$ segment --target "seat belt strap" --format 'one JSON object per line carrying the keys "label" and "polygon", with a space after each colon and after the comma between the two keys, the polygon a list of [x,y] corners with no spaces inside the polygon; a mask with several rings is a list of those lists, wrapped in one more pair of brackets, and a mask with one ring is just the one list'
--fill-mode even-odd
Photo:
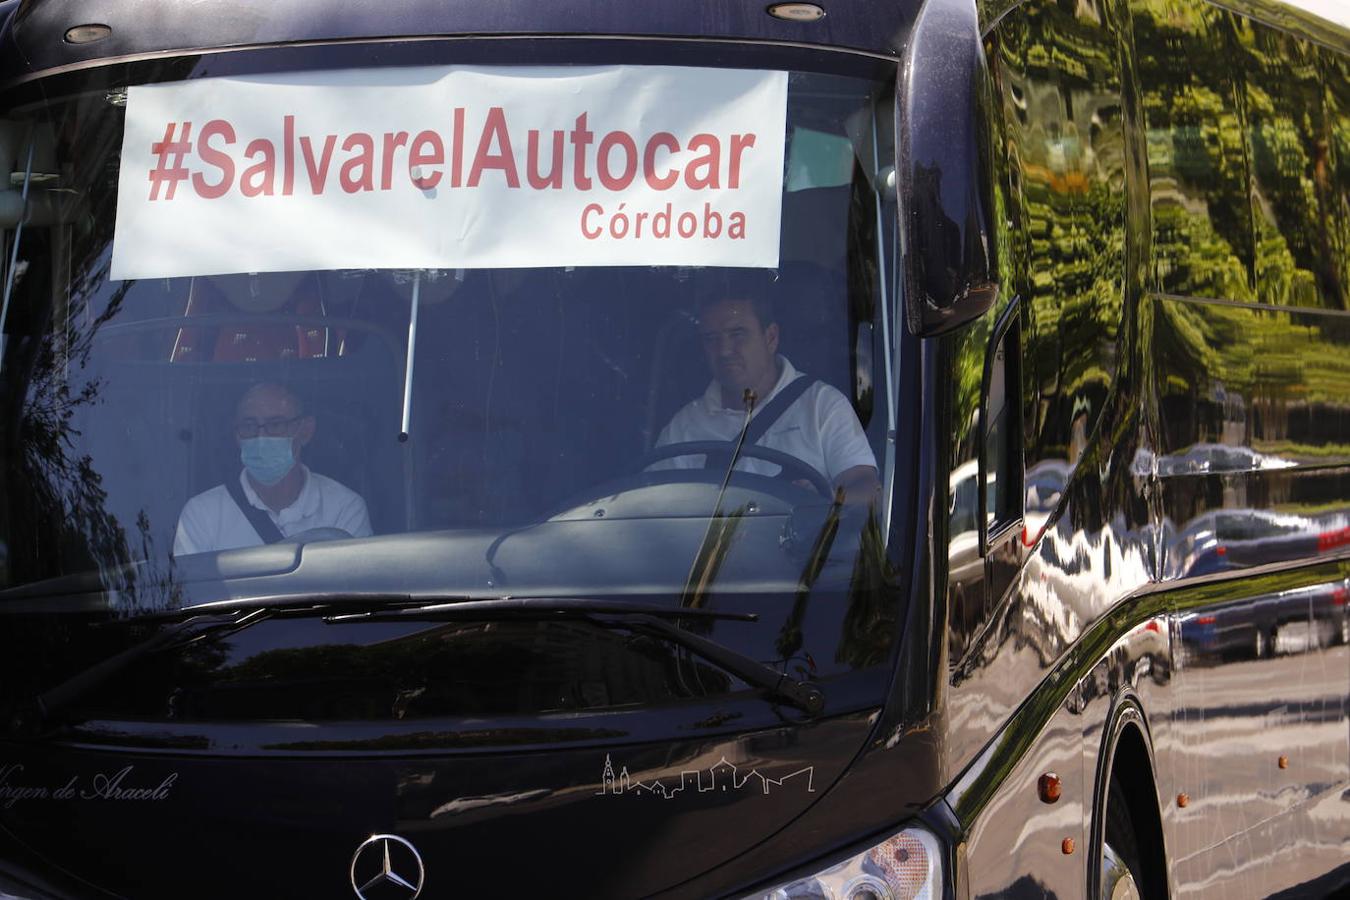
{"label": "seat belt strap", "polygon": [[[744,445],[755,445],[767,432],[805,392],[818,382],[819,379],[803,376],[796,379],[783,388],[774,398],[754,415],[745,435]],[[725,469],[731,460],[731,452],[708,454],[705,458],[704,469]]]}
{"label": "seat belt strap", "polygon": [[266,512],[252,505],[245,496],[239,478],[226,478],[225,485],[227,491],[241,512],[246,518],[264,544],[275,544],[285,539],[283,534]]}

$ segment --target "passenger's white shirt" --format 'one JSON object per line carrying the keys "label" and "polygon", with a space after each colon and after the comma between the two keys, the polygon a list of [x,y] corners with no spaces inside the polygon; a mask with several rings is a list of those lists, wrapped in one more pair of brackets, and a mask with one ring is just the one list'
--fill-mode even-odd
{"label": "passenger's white shirt", "polygon": [[[245,497],[251,505],[265,511],[285,537],[291,537],[314,528],[330,527],[342,529],[355,537],[369,536],[372,532],[366,505],[362,497],[334,480],[313,472],[302,466],[305,482],[296,500],[279,512],[273,511],[260,499],[242,470],[239,476]],[[180,514],[174,544],[174,555],[179,556],[201,552],[260,546],[264,543],[223,484],[190,498]]]}
{"label": "passenger's white shirt", "polygon": [[[877,467],[875,458],[853,409],[841,392],[818,380],[789,407],[756,443],[761,446],[781,451],[801,460],[834,483],[844,471],[857,466]],[[723,407],[720,385],[714,380],[702,395],[679,410],[658,437],[657,446],[694,441],[736,441],[744,422],[744,409]],[[782,368],[781,376],[769,396],[758,401],[752,420],[790,383],[803,376],[781,355],[776,357]],[[765,475],[776,475],[780,469],[775,463],[743,456],[737,463],[736,470]],[[696,468],[704,466],[704,456],[681,457],[655,464],[652,468]]]}

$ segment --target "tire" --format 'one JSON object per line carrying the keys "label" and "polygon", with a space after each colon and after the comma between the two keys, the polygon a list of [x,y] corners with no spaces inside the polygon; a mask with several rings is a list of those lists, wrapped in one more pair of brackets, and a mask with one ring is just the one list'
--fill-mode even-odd
{"label": "tire", "polygon": [[1102,866],[1100,885],[1100,900],[1142,900],[1143,870],[1136,835],[1125,796],[1119,782],[1113,779],[1110,786],[1107,801],[1104,843],[1101,854]]}
{"label": "tire", "polygon": [[1270,655],[1270,641],[1268,635],[1259,625],[1255,630],[1252,648],[1254,659],[1263,659]]}

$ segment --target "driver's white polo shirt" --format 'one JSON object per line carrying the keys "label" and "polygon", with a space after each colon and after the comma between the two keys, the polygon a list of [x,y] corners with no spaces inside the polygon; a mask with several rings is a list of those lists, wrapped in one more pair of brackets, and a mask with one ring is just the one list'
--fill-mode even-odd
{"label": "driver's white polo shirt", "polygon": [[[367,508],[362,496],[331,479],[303,467],[305,482],[296,501],[278,512],[270,510],[257,494],[242,470],[239,476],[245,497],[252,506],[265,510],[284,537],[293,537],[311,529],[328,527],[339,528],[355,537],[364,537],[372,534]],[[223,484],[190,498],[180,514],[174,544],[174,556],[181,556],[194,553],[260,546],[263,542]]]}
{"label": "driver's white polo shirt", "polygon": [[[875,458],[862,427],[848,401],[839,390],[818,380],[787,409],[758,441],[757,445],[784,452],[806,463],[834,484],[842,472],[857,466],[877,467]],[[694,441],[737,441],[744,422],[744,409],[723,407],[720,385],[714,379],[702,395],[679,410],[657,438],[657,446]],[[751,421],[790,383],[805,376],[780,354],[781,376],[769,396],[758,401]],[[742,455],[736,466],[736,470],[771,476],[778,474],[779,468],[776,464]],[[681,457],[656,463],[651,468],[701,468],[705,457],[698,455]]]}

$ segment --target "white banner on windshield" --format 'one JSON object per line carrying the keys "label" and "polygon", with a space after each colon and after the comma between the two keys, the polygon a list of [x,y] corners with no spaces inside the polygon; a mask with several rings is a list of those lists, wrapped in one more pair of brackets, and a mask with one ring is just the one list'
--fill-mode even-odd
{"label": "white banner on windshield", "polygon": [[785,72],[637,66],[628,67],[416,67],[205,79],[128,89],[111,277],[116,279],[340,268],[450,268],[659,265],[774,267],[778,264],[787,84]]}

